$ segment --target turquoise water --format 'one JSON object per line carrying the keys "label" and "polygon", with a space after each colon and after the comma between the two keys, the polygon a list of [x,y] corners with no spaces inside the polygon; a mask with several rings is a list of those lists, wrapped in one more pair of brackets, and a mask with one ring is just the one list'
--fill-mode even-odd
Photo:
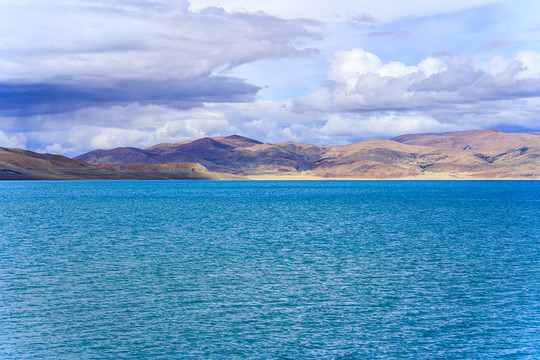
{"label": "turquoise water", "polygon": [[540,182],[483,181],[473,182],[330,181],[316,182],[5,182],[0,184],[0,359],[270,358],[447,359],[540,359]]}

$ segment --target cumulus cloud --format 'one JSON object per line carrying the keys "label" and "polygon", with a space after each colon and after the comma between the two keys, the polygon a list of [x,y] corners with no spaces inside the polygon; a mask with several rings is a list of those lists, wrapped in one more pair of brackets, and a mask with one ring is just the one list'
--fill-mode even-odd
{"label": "cumulus cloud", "polygon": [[53,0],[45,2],[34,0],[22,0],[2,5],[0,24],[2,61],[0,65],[0,81],[17,79],[35,81],[44,81],[55,77],[98,80],[109,79],[188,79],[209,75],[217,69],[262,59],[307,55],[312,51],[303,47],[304,42],[319,36],[309,28],[313,23],[303,20],[285,20],[262,13],[228,13],[216,7],[196,12],[189,11],[187,1],[75,1]]}
{"label": "cumulus cloud", "polygon": [[466,56],[454,56],[444,63],[436,58],[428,57],[415,66],[408,66],[400,62],[391,62],[384,64],[377,56],[362,49],[355,49],[350,51],[335,52],[328,60],[328,80],[325,85],[310,95],[296,99],[294,106],[296,111],[365,111],[428,110],[455,105],[534,97],[540,96],[540,54],[532,51],[521,52],[514,59],[494,58],[490,71],[478,70]]}
{"label": "cumulus cloud", "polygon": [[[159,105],[147,105],[133,104],[108,108],[89,108],[70,113],[34,116],[28,126],[37,130],[27,133],[29,146],[41,149],[53,149],[55,142],[62,145],[63,154],[74,156],[96,148],[107,149],[122,146],[147,147],[164,142],[172,143],[209,136],[222,136],[238,134],[269,142],[294,141],[322,144],[342,144],[372,138],[388,138],[405,133],[414,133],[461,130],[494,127],[503,130],[510,125],[514,128],[533,129],[537,121],[536,114],[540,113],[540,98],[526,98],[451,105],[419,110],[403,109],[394,110],[382,109],[367,111],[295,111],[294,101],[258,101],[246,103],[215,103],[188,110],[176,109]],[[71,126],[61,126],[67,123]]]}
{"label": "cumulus cloud", "polygon": [[423,113],[413,112],[400,113],[396,112],[382,112],[365,115],[340,113],[331,115],[323,125],[317,129],[320,137],[332,141],[338,139],[345,143],[351,141],[351,139],[382,138],[392,137],[398,134],[433,132],[437,131],[441,132],[458,130],[462,128],[455,124],[441,123],[434,118]]}
{"label": "cumulus cloud", "polygon": [[47,153],[56,154],[67,154],[71,153],[76,149],[72,148],[64,148],[62,144],[56,142],[51,145],[47,145],[44,149],[38,149],[37,152]]}
{"label": "cumulus cloud", "polygon": [[[203,137],[239,134],[269,142],[294,141],[334,144],[344,143],[376,137],[389,138],[400,134],[496,127],[503,130],[507,127],[530,129],[537,127],[536,114],[540,113],[539,78],[540,55],[534,52],[521,52],[512,58],[492,57],[487,70],[477,69],[469,58],[455,55],[445,61],[435,57],[428,57],[413,66],[398,62],[384,62],[376,55],[361,49],[335,52],[328,60],[327,81],[310,95],[283,101],[258,100],[245,102],[208,102],[210,90],[202,91],[207,96],[203,105],[192,108],[148,101],[130,102],[136,98],[128,97],[124,103],[112,95],[110,106],[98,106],[83,108],[66,113],[37,114],[23,118],[4,118],[3,123],[8,124],[11,131],[3,136],[15,140],[20,133],[27,133],[26,145],[49,152],[53,150],[74,156],[95,148],[112,148],[120,146],[148,147],[161,142],[175,142]],[[191,96],[196,98],[197,91],[192,89]]]}
{"label": "cumulus cloud", "polygon": [[17,133],[12,135],[7,134],[2,131],[0,131],[0,147],[11,148],[21,148],[25,149],[26,147],[26,139],[25,135],[21,133]]}
{"label": "cumulus cloud", "polygon": [[126,146],[147,147],[164,142],[174,143],[180,141],[210,136],[228,135],[243,132],[234,125],[234,120],[229,119],[224,112],[202,107],[189,110],[176,109],[160,105],[151,105],[129,104],[105,108],[101,107],[87,108],[68,113],[30,116],[24,119],[24,124],[20,121],[12,126],[14,132],[20,129],[17,124],[25,127],[28,140],[28,145],[40,152],[56,152],[70,156],[74,156],[92,149],[100,148],[107,149]]}
{"label": "cumulus cloud", "polygon": [[258,60],[310,55],[314,50],[305,47],[305,42],[320,37],[311,28],[316,23],[305,20],[285,20],[262,13],[229,13],[219,8],[207,8],[198,12],[190,11],[188,1],[69,0],[53,0],[45,2],[34,0],[23,0],[0,5],[0,116],[24,116],[68,112],[87,107],[123,105],[130,103],[166,105],[178,109],[187,109],[213,102],[238,102],[253,101],[259,88],[243,80],[221,74],[224,70]]}

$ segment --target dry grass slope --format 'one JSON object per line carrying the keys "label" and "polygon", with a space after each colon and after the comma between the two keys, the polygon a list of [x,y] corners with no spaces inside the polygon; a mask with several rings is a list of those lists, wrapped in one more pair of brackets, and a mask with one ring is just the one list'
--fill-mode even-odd
{"label": "dry grass slope", "polygon": [[[289,142],[269,144],[235,135],[227,137],[207,138],[173,144],[161,144],[143,150],[145,162],[149,159],[155,163],[174,161],[187,161],[199,163],[214,171],[244,175],[250,178],[352,178],[379,179],[410,178],[476,179],[480,178],[497,179],[537,179],[540,175],[539,152],[540,135],[533,133],[504,133],[491,129],[458,132],[402,135],[390,140],[369,140],[341,146],[319,146]],[[76,158],[85,161],[91,160],[95,163],[122,163],[132,159],[123,153],[124,148],[105,151],[91,152]]]}
{"label": "dry grass slope", "polygon": [[0,180],[192,180],[208,180],[230,178],[233,176],[210,172],[202,165],[195,163],[153,164],[91,165],[80,161],[57,155],[47,154],[40,154],[25,150],[0,148]]}
{"label": "dry grass slope", "polygon": [[0,148],[0,179],[246,179],[487,179],[540,179],[540,135],[536,133],[504,133],[491,129],[432,134],[412,134],[399,136],[389,140],[368,140],[340,146],[319,146],[289,142],[270,144],[235,135],[226,137],[206,138],[172,144],[159,144],[146,149],[129,148],[125,147],[109,150],[97,150],[69,159],[58,155],[38,154],[22,150]]}

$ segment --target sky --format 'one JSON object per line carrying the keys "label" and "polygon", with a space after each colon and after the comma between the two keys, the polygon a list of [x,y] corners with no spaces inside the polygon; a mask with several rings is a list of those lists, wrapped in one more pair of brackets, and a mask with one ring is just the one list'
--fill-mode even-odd
{"label": "sky", "polygon": [[202,137],[238,134],[266,142],[292,141],[334,145],[374,138],[388,139],[401,134],[496,128],[502,131],[540,131],[540,3],[536,0],[357,0],[312,1],[195,0],[0,0],[0,146],[73,156],[92,150],[129,146],[144,148],[163,142],[173,143]]}

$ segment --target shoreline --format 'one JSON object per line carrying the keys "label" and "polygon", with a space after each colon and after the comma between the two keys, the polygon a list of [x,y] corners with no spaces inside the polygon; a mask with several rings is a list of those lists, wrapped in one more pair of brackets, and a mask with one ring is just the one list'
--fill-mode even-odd
{"label": "shoreline", "polygon": [[67,181],[88,181],[92,182],[109,181],[117,182],[128,181],[181,181],[189,182],[194,181],[214,181],[218,182],[227,181],[244,181],[248,182],[253,181],[329,181],[409,181],[487,181],[540,181],[539,177],[531,178],[526,178],[522,177],[516,178],[500,178],[472,177],[466,178],[428,177],[381,178],[336,177],[328,178],[323,177],[307,176],[245,176],[247,177],[204,179],[117,179],[97,179],[93,178],[89,179],[13,179],[0,179],[0,183],[9,182],[39,182],[44,181],[48,182]]}
{"label": "shoreline", "polygon": [[540,180],[540,176],[536,176],[526,177],[522,176],[516,177],[482,177],[472,176],[468,174],[448,174],[429,174],[418,176],[394,177],[324,177],[311,174],[267,174],[245,175],[246,180],[261,181],[322,181],[326,180],[335,181],[343,180],[358,181],[428,181],[432,180],[449,181],[465,181],[469,180],[474,181],[497,180],[518,180],[529,181]]}

